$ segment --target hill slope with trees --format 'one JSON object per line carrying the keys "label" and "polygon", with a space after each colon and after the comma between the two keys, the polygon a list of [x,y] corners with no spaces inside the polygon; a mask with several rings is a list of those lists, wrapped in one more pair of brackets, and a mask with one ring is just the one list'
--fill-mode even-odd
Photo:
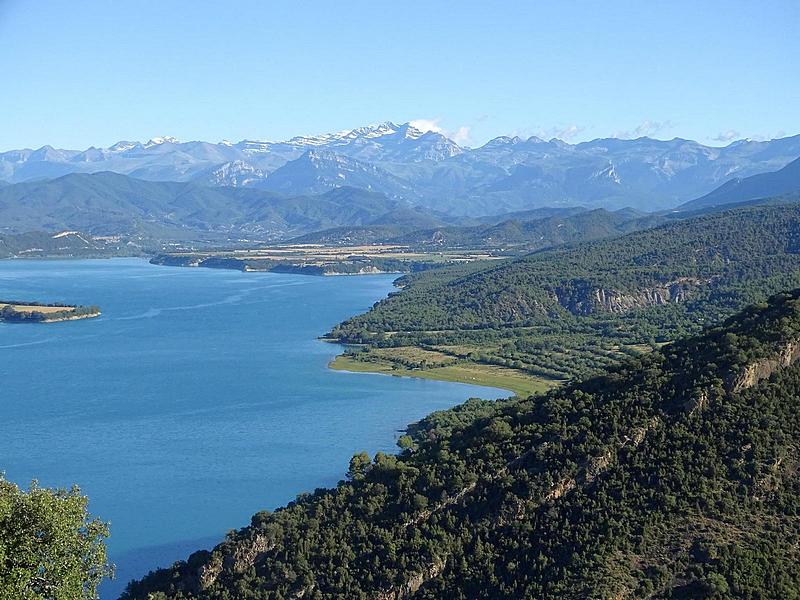
{"label": "hill slope with trees", "polygon": [[11,233],[75,230],[94,235],[135,234],[162,239],[183,239],[201,236],[223,238],[247,235],[275,239],[340,225],[361,225],[371,223],[406,206],[404,202],[388,199],[385,195],[348,187],[341,187],[319,195],[288,196],[262,190],[225,187],[212,188],[190,183],[144,181],[116,173],[102,172],[91,174],[72,174],[51,180],[22,183],[0,187],[0,232]]}
{"label": "hill slope with trees", "polygon": [[125,600],[339,598],[343,599],[612,598],[795,598],[800,587],[800,480],[798,476],[800,437],[800,290],[751,306],[722,325],[627,362],[603,376],[574,383],[542,396],[496,402],[476,401],[427,417],[401,439],[402,455],[353,456],[347,480],[332,490],[318,490],[273,513],[261,512],[212,551],[202,551],[129,587]]}
{"label": "hill slope with trees", "polygon": [[[405,287],[362,315],[350,319],[333,330],[332,339],[377,348],[416,347],[446,353],[459,360],[495,364],[554,379],[585,376],[625,357],[694,332],[778,291],[800,285],[800,205],[783,206],[758,206],[705,215],[622,236],[538,252],[496,266],[463,265],[405,277],[399,280]],[[353,358],[371,361],[370,352],[356,352]]]}

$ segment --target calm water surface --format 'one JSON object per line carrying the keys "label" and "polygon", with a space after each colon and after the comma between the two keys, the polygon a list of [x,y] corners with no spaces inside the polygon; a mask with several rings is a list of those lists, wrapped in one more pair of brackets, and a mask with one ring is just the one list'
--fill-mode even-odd
{"label": "calm water surface", "polygon": [[47,486],[79,485],[90,498],[92,512],[111,522],[110,552],[118,570],[118,580],[104,587],[103,599],[115,598],[127,580],[213,544],[229,529],[246,525],[254,512],[284,504],[299,493],[334,484],[342,477],[350,457],[357,451],[394,451],[398,429],[432,411],[456,405],[471,396],[501,397],[502,391],[459,384],[329,371],[325,366],[342,348],[316,340],[339,321],[363,311],[391,291],[393,276],[321,277],[152,266],[138,258],[100,261],[0,261],[0,298],[100,305],[104,315],[96,319],[43,325],[0,324],[0,467],[9,479],[25,486],[32,478]]}

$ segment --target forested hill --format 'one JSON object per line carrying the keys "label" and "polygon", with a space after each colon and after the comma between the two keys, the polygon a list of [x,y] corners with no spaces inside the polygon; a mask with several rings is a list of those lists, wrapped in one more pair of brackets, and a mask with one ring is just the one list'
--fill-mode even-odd
{"label": "forested hill", "polygon": [[91,174],[72,174],[50,180],[21,183],[0,188],[0,222],[4,233],[22,233],[35,230],[53,231],[75,230],[94,235],[138,235],[162,240],[185,239],[237,239],[242,236],[264,239],[278,239],[339,225],[361,225],[396,217],[405,204],[380,194],[349,187],[341,187],[322,194],[292,197],[260,190],[223,187],[211,188],[192,183],[145,181],[110,172]]}
{"label": "forested hill", "polygon": [[589,373],[589,368],[603,368],[643,344],[652,346],[698,330],[703,325],[716,322],[754,301],[762,300],[769,294],[800,285],[800,205],[782,206],[756,206],[702,216],[619,237],[540,252],[515,260],[477,270],[475,266],[457,267],[404,278],[405,289],[381,302],[366,314],[351,319],[331,332],[334,338],[350,342],[365,342],[373,346],[420,346],[456,354],[462,359],[508,366],[557,379]]}
{"label": "forested hill", "polygon": [[146,249],[130,240],[115,236],[96,237],[77,231],[63,231],[58,233],[32,232],[21,234],[8,234],[0,233],[0,258],[33,257],[49,256],[78,257],[110,256],[119,255],[126,256],[143,254]]}
{"label": "forested hill", "polygon": [[669,598],[795,598],[800,585],[800,453],[800,291],[775,296],[766,304],[751,307],[721,326],[625,363],[606,375],[566,386],[543,396],[497,402],[476,401],[426,418],[401,443],[408,448],[398,457],[356,455],[350,464],[349,479],[334,490],[319,490],[274,513],[260,513],[211,552],[203,551],[130,587],[127,599],[336,599]]}
{"label": "forested hill", "polygon": [[530,218],[517,218],[503,219],[496,223],[473,225],[443,225],[411,228],[406,225],[367,226],[331,229],[313,233],[294,239],[292,243],[319,243],[336,244],[373,243],[405,245],[421,249],[488,248],[521,254],[562,244],[603,238],[655,226],[667,220],[665,215],[646,215],[629,210],[609,211],[601,209],[579,211],[575,214],[560,214]]}
{"label": "forested hill", "polygon": [[618,312],[640,305],[657,304],[661,292],[665,301],[688,299],[706,289],[718,288],[724,283],[740,283],[754,276],[785,274],[786,270],[777,267],[794,265],[800,251],[800,206],[773,207],[769,206],[714,214],[606,240],[535,253],[523,258],[461,277],[458,270],[430,272],[417,278],[426,282],[418,286],[413,278],[408,288],[383,302],[365,316],[353,318],[348,326],[364,325],[387,331],[481,327],[547,321],[559,313],[586,314],[601,312]]}

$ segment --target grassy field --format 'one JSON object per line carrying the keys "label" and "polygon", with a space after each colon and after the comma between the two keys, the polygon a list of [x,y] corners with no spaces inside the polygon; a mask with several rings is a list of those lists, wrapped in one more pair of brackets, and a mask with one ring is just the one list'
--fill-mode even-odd
{"label": "grassy field", "polygon": [[405,376],[444,381],[456,382],[505,389],[516,395],[524,397],[545,391],[560,384],[560,382],[527,375],[519,371],[497,366],[472,363],[462,363],[425,369],[410,369],[386,360],[371,362],[356,360],[346,355],[340,355],[329,364],[330,368],[343,371],[381,373],[397,376]]}
{"label": "grassy field", "polygon": [[395,259],[434,262],[467,262],[498,258],[484,250],[460,251],[440,251],[426,252],[414,251],[405,246],[393,245],[329,246],[309,244],[299,245],[278,245],[252,249],[234,250],[222,250],[179,252],[171,252],[170,255],[179,257],[184,256],[203,258],[231,258],[243,260],[299,261],[309,264],[323,264],[333,262],[351,260],[355,258],[390,258]]}
{"label": "grassy field", "polygon": [[74,311],[76,307],[50,306],[26,305],[11,305],[4,303],[0,303],[0,310],[7,306],[11,306],[16,312],[36,312],[46,314],[69,311]]}

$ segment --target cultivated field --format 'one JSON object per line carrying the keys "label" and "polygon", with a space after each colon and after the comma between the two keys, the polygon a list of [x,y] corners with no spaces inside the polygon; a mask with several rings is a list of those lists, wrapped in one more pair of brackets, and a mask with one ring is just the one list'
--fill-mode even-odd
{"label": "cultivated field", "polygon": [[49,306],[27,305],[0,303],[0,310],[8,306],[9,306],[14,310],[18,312],[36,312],[46,314],[74,311],[76,307],[64,306]]}
{"label": "cultivated field", "polygon": [[304,245],[271,246],[262,248],[237,250],[211,251],[170,252],[170,256],[217,257],[256,260],[291,261],[301,261],[307,263],[341,261],[359,258],[363,259],[376,258],[391,258],[400,260],[423,261],[469,261],[490,259],[495,257],[483,251],[435,252],[413,252],[407,246],[391,245],[327,246],[313,244]]}

